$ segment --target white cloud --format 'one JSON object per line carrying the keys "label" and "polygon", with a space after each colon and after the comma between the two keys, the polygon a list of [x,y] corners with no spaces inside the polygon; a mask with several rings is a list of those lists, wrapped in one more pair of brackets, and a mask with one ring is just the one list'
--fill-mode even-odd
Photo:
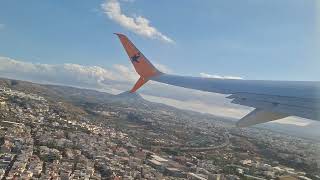
{"label": "white cloud", "polygon": [[42,64],[38,64],[18,61],[10,58],[4,57],[0,57],[0,76],[4,77],[20,79],[27,80],[31,80],[39,82],[46,82],[66,84],[75,85],[82,85],[86,86],[99,85],[102,81],[109,80],[116,80],[116,74],[110,70],[105,69],[97,66],[84,66],[76,64],[62,64],[58,65]]}
{"label": "white cloud", "polygon": [[213,75],[205,73],[200,73],[200,76],[206,78],[210,78],[225,79],[244,79],[242,77],[234,76],[227,76]]}
{"label": "white cloud", "polygon": [[171,43],[175,42],[172,39],[158,31],[155,27],[151,26],[149,20],[141,16],[133,17],[128,16],[122,13],[121,7],[119,1],[117,0],[106,0],[105,2],[101,4],[102,9],[103,9],[105,14],[112,20],[116,22],[122,26],[123,27],[135,33],[143,36],[146,37],[155,39],[159,39],[165,42]]}
{"label": "white cloud", "polygon": [[119,76],[118,78],[121,80],[127,81],[134,82],[139,78],[139,76],[131,66],[131,68],[124,65],[116,64],[112,66],[114,67],[113,68],[117,71]]}
{"label": "white cloud", "polygon": [[162,64],[156,63],[154,63],[154,66],[160,71],[164,73],[172,73],[173,71],[169,68],[166,66]]}

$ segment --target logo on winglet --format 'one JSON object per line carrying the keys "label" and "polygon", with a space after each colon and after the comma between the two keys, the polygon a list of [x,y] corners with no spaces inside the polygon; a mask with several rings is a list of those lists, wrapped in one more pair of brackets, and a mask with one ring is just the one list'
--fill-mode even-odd
{"label": "logo on winglet", "polygon": [[130,57],[131,61],[134,62],[139,63],[139,59],[141,56],[141,54],[139,53],[135,54],[134,56]]}

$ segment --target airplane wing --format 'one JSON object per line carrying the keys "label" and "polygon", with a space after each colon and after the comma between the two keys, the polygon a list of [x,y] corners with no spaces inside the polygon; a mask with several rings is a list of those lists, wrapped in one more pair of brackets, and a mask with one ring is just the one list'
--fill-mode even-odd
{"label": "airplane wing", "polygon": [[257,124],[280,119],[290,116],[295,116],[320,121],[320,82],[304,81],[276,81],[254,80],[223,79],[215,78],[190,77],[166,74],[161,72],[154,67],[150,62],[135,46],[124,34],[116,34],[119,38],[127,53],[136,71],[141,76],[130,92],[134,92],[137,90],[149,80],[155,81],[176,86],[204,91],[230,95],[226,98],[232,99],[232,103],[243,105],[255,108],[255,110],[246,115],[237,122],[237,127],[245,127]]}

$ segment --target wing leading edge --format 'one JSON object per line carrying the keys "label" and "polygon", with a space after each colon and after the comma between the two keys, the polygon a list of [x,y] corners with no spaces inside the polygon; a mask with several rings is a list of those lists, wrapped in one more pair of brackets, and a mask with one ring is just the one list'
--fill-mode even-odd
{"label": "wing leading edge", "polygon": [[151,80],[176,86],[204,91],[231,95],[227,97],[232,99],[232,103],[243,105],[256,108],[256,109],[239,120],[237,124],[238,127],[245,127],[257,124],[280,119],[290,116],[296,116],[314,120],[320,120],[320,82],[286,81],[269,81],[247,80],[226,79],[191,77],[164,74],[154,67],[150,62],[134,45],[124,34],[117,34],[128,55],[140,78],[130,92],[134,92],[137,90],[148,81]]}

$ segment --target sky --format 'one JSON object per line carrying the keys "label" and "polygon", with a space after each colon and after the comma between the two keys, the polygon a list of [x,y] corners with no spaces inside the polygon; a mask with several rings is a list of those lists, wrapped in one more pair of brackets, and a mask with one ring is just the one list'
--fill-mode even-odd
{"label": "sky", "polygon": [[246,0],[242,1],[234,0],[217,1],[213,0],[190,0],[183,3],[179,0],[164,0],[155,2],[148,0],[101,0],[35,1],[2,0],[0,4],[0,55],[27,62],[50,64],[56,64],[71,63],[92,66],[110,67],[114,64],[129,64],[128,59],[116,37],[111,33],[118,32],[126,34],[150,60],[169,67],[174,73],[187,75],[198,76],[202,73],[211,75],[232,76],[248,79],[295,80],[320,80],[320,62],[317,50],[319,40],[318,36],[317,9],[316,0]]}
{"label": "sky", "polygon": [[[24,80],[49,84],[59,84],[100,90],[116,94],[130,89],[138,78],[132,67],[124,50],[118,39],[113,33],[118,32],[125,34],[129,37],[151,62],[163,72],[185,75],[220,78],[279,80],[295,80],[320,81],[320,52],[316,50],[320,49],[320,4],[315,0],[245,0],[241,1],[235,0],[191,0],[187,1],[173,0],[152,1],[148,0],[64,0],[47,1],[33,0],[29,1],[3,0],[0,3],[0,77]],[[222,116],[239,119],[249,112],[252,108],[232,104],[222,95],[197,91],[150,82],[138,91],[148,100],[160,102],[177,107]],[[310,121],[290,117],[289,119],[280,120],[274,122],[302,126],[310,125]]]}

